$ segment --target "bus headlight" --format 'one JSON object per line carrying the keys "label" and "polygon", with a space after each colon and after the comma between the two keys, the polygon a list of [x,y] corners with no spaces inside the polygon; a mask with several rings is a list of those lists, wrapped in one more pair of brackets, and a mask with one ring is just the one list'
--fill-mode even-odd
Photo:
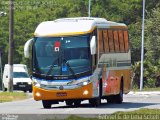
{"label": "bus headlight", "polygon": [[38,97],[40,97],[42,95],[38,92],[37,91],[35,95]]}
{"label": "bus headlight", "polygon": [[41,84],[38,83],[34,84],[36,87],[40,87],[40,85]]}
{"label": "bus headlight", "polygon": [[90,82],[86,81],[82,83],[84,84],[82,85],[86,85]]}
{"label": "bus headlight", "polygon": [[40,87],[40,83],[36,82],[38,81],[34,79],[33,84],[34,86],[39,87]]}
{"label": "bus headlight", "polygon": [[90,82],[88,79],[87,81],[81,82],[76,85],[83,86],[88,85]]}
{"label": "bus headlight", "polygon": [[88,95],[89,91],[88,90],[84,90],[83,95]]}

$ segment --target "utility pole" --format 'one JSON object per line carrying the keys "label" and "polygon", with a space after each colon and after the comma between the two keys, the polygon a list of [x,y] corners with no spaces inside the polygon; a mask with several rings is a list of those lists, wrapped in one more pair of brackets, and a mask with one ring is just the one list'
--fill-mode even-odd
{"label": "utility pole", "polygon": [[3,90],[2,86],[3,87],[2,74],[2,50],[0,48],[0,71],[1,75],[0,73],[1,77],[1,87]]}
{"label": "utility pole", "polygon": [[141,70],[140,83],[140,92],[143,88],[143,67],[144,53],[144,25],[145,11],[145,0],[143,0],[143,10],[142,23],[142,39],[141,52]]}
{"label": "utility pole", "polygon": [[14,22],[14,0],[10,0],[10,4],[9,15],[9,47],[8,62],[8,66],[9,64],[8,69],[8,78],[9,80],[8,85],[8,90],[9,92],[13,92],[13,57],[14,43],[13,39],[14,33],[13,34]]}
{"label": "utility pole", "polygon": [[[2,49],[0,49],[0,69],[1,81],[1,87],[3,90],[2,86],[3,88],[3,83],[2,78],[3,80],[2,75]],[[0,17],[6,16],[7,13],[3,11],[0,12]]]}
{"label": "utility pole", "polygon": [[89,0],[88,11],[88,17],[90,17],[90,12],[91,0]]}

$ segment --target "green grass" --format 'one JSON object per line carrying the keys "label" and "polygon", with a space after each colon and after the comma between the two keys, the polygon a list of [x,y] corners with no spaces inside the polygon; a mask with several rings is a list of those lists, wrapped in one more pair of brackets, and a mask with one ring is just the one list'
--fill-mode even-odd
{"label": "green grass", "polygon": [[28,98],[28,95],[26,93],[20,92],[0,92],[0,103],[4,102],[8,102],[13,101],[22,100]]}
{"label": "green grass", "polygon": [[[117,112],[113,114],[109,115],[99,115],[95,118],[86,118],[73,115],[72,115],[65,119],[66,120],[159,120],[160,118],[160,109],[143,109],[145,108],[137,110],[136,111],[124,112]],[[54,119],[45,119],[48,120],[59,120],[56,118]]]}
{"label": "green grass", "polygon": [[[146,87],[142,89],[142,91],[160,91],[160,87],[154,88],[148,88]],[[139,88],[133,88],[132,90],[136,92],[141,90]]]}
{"label": "green grass", "polygon": [[[112,117],[110,118],[114,118],[114,117],[119,119],[120,120],[132,120],[130,119],[135,120],[157,120],[155,119],[159,120],[160,118],[160,109],[147,109],[143,108],[135,111],[125,112],[118,112],[111,115]],[[109,120],[111,119],[106,119]],[[117,119],[112,119],[115,120]]]}

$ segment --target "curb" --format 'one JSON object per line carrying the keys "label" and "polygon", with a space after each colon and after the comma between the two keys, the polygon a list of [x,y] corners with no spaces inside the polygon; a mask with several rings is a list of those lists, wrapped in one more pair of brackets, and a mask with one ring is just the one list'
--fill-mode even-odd
{"label": "curb", "polygon": [[131,91],[127,94],[136,95],[160,95],[160,91],[147,91],[137,92]]}

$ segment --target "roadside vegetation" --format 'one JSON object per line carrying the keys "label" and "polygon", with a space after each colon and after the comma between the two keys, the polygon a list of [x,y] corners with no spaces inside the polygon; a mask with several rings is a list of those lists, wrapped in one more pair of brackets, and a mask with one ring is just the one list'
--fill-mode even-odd
{"label": "roadside vegetation", "polygon": [[[117,112],[113,114],[109,115],[101,114],[103,115],[97,115],[97,117],[95,118],[89,118],[81,117],[73,115],[72,115],[64,120],[159,120],[160,118],[160,109],[139,109],[141,110],[137,110],[128,112]],[[58,120],[56,119],[45,119],[48,120]],[[85,116],[87,116],[86,114]]]}
{"label": "roadside vegetation", "polygon": [[5,102],[15,101],[22,100],[30,97],[25,93],[23,92],[0,92],[0,103]]}
{"label": "roadside vegetation", "polygon": [[[142,109],[138,110],[129,112],[117,112],[111,115],[106,120],[156,120],[160,119],[160,109]],[[102,119],[103,120],[103,117]],[[105,117],[104,119],[105,120]]]}
{"label": "roadside vegetation", "polygon": [[[141,90],[144,91],[160,91],[160,87],[151,88],[145,87]],[[135,92],[140,90],[140,88],[136,87],[135,86],[132,90],[132,91],[136,91]]]}

